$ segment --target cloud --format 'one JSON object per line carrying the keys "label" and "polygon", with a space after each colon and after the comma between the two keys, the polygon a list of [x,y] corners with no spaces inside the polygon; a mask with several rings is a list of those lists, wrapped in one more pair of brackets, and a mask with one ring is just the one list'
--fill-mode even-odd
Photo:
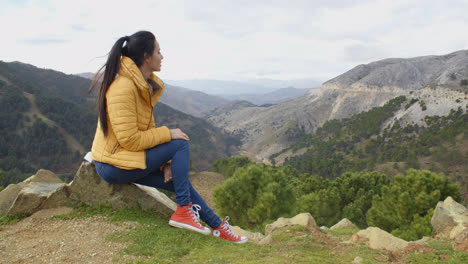
{"label": "cloud", "polygon": [[116,0],[110,5],[105,1],[86,0],[76,1],[52,0],[45,1],[27,0],[22,2],[12,1],[0,8],[0,24],[9,25],[2,28],[3,39],[0,60],[17,60],[70,73],[93,71],[99,69],[111,47],[119,37],[144,29],[154,32],[160,43],[164,55],[162,77],[172,79],[207,78],[230,79],[265,76],[278,79],[295,78],[316,78],[324,81],[348,70],[356,65],[390,57],[410,57],[435,54],[442,54],[468,48],[468,42],[463,32],[468,32],[468,2],[460,0],[412,0],[313,0],[265,0],[247,1],[209,0],[203,1],[179,0],[167,1],[141,0],[130,3],[126,0]]}
{"label": "cloud", "polygon": [[71,39],[60,38],[54,37],[44,37],[42,38],[37,38],[25,39],[18,41],[25,44],[37,46],[35,45],[49,45],[60,44],[65,43],[71,41]]}

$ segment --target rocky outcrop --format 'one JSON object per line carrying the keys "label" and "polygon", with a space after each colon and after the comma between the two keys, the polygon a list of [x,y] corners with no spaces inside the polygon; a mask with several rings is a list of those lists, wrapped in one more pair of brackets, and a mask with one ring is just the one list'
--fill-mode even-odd
{"label": "rocky outcrop", "polygon": [[154,210],[166,215],[171,215],[176,208],[176,204],[165,195],[161,193],[154,188],[133,184],[110,184],[102,180],[96,173],[94,165],[87,162],[83,162],[70,186],[71,193],[69,198],[74,201],[79,201],[91,206],[100,205],[108,205],[118,209],[126,207],[140,207],[145,210]]}
{"label": "rocky outcrop", "polygon": [[431,223],[433,227],[433,231],[434,235],[441,237],[447,237],[453,240],[464,240],[468,239],[468,209],[462,205],[454,201],[452,197],[447,197],[443,202],[439,202],[436,207],[432,218]]}
{"label": "rocky outcrop", "polygon": [[336,224],[331,227],[330,230],[332,230],[342,228],[357,228],[357,226],[352,223],[349,219],[345,218],[344,218]]}
{"label": "rocky outcrop", "polygon": [[265,230],[265,235],[268,235],[267,236],[277,230],[286,226],[300,225],[303,226],[310,227],[312,226],[317,228],[315,220],[310,213],[301,213],[292,218],[284,218],[282,217],[277,219],[274,223],[266,225]]}
{"label": "rocky outcrop", "polygon": [[408,246],[408,242],[402,239],[395,237],[387,232],[376,227],[369,227],[366,229],[360,231],[356,234],[358,238],[368,240],[368,246],[372,249],[384,250],[395,251],[402,249]]}
{"label": "rocky outcrop", "polygon": [[97,175],[94,165],[88,162],[83,162],[78,170],[72,183],[68,184],[63,183],[54,173],[44,170],[40,170],[34,175],[22,182],[14,185],[10,185],[0,193],[0,215],[9,214],[15,214],[30,215],[37,211],[44,209],[60,207],[76,202],[81,202],[91,206],[98,205],[105,205],[118,209],[126,207],[140,207],[145,210],[150,210],[159,212],[164,215],[170,216],[176,208],[176,204],[165,195],[154,188],[133,184],[121,184],[117,185],[109,184],[104,181]]}

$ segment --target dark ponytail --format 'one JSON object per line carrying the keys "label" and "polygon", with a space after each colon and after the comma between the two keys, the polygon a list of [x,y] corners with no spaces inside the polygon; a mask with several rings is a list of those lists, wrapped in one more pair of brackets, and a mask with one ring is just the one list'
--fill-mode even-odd
{"label": "dark ponytail", "polygon": [[[120,69],[120,64],[121,56],[126,56],[131,58],[139,68],[143,63],[145,58],[152,55],[154,51],[155,45],[154,46],[155,38],[151,32],[145,31],[139,31],[132,35],[119,38],[113,46],[109,54],[106,62],[96,74],[93,80],[90,88],[90,92],[96,88],[102,77],[102,81],[98,92],[97,105],[99,116],[99,121],[104,134],[106,137],[108,131],[107,122],[107,115],[106,94],[108,89],[114,80]],[[125,46],[122,45],[126,42]]]}

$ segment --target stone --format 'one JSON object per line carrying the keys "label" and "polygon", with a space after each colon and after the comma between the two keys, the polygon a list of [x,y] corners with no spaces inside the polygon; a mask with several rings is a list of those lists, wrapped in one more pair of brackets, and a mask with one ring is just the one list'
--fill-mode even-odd
{"label": "stone", "polygon": [[328,232],[330,229],[328,227],[324,226],[320,226],[320,229],[324,231],[324,232]]}
{"label": "stone", "polygon": [[250,241],[258,244],[263,240],[265,236],[262,234],[258,232],[254,233],[247,231],[237,226],[232,226],[232,229],[234,233],[238,235],[247,237],[249,240]]}
{"label": "stone", "polygon": [[343,219],[336,224],[331,227],[330,230],[332,230],[340,228],[353,227],[357,228],[357,226],[352,223],[349,219],[345,218]]}
{"label": "stone", "polygon": [[260,245],[267,245],[271,244],[272,240],[273,242],[272,236],[270,233],[269,235],[265,237],[260,241],[257,243]]}
{"label": "stone", "polygon": [[368,239],[369,243],[369,247],[372,249],[384,250],[395,251],[402,249],[408,246],[408,242],[402,239],[398,238],[379,228],[375,227],[368,227],[367,229],[359,231],[356,235],[360,238]]}
{"label": "stone", "polygon": [[56,183],[34,182],[29,182],[18,194],[15,200],[12,204],[7,213],[7,214],[20,215],[30,215],[39,210],[42,209],[42,204],[56,191],[60,188],[65,186],[67,184],[61,183]]}
{"label": "stone", "polygon": [[468,229],[464,229],[464,231],[457,235],[454,239],[454,243],[453,248],[458,251],[463,252],[468,252]]}
{"label": "stone", "polygon": [[22,183],[14,184],[9,184],[5,189],[0,192],[0,216],[5,215],[17,197],[22,188],[26,185],[25,183],[21,182]]}
{"label": "stone", "polygon": [[468,227],[468,209],[462,205],[454,201],[452,197],[447,197],[443,202],[439,202],[436,207],[432,218],[431,223],[433,227],[433,234],[437,236],[438,235],[447,236],[452,240],[460,234],[464,232]]}
{"label": "stone", "polygon": [[36,182],[56,183],[63,183],[63,182],[56,174],[51,171],[42,169],[39,169],[36,173],[36,174],[28,178],[24,181],[25,183]]}
{"label": "stone", "polygon": [[106,205],[118,209],[129,207],[140,207],[145,210],[152,211],[157,211],[166,216],[172,215],[176,208],[176,204],[165,195],[154,188],[140,185],[130,184],[110,184],[101,179],[97,173],[93,164],[84,161],[78,170],[73,180],[70,184],[70,199],[79,201],[91,206],[102,205]]}
{"label": "stone", "polygon": [[356,258],[350,263],[355,264],[359,264],[363,263],[363,259],[359,256],[354,257]]}
{"label": "stone", "polygon": [[308,227],[312,226],[317,227],[314,219],[310,213],[301,213],[292,218],[284,218],[282,217],[277,219],[274,223],[266,225],[265,230],[265,235],[268,235],[274,232],[274,231],[286,226],[299,225]]}
{"label": "stone", "polygon": [[6,187],[0,194],[0,215],[6,214],[17,214],[30,215],[39,210],[66,206],[74,202],[82,202],[89,205],[108,205],[116,209],[127,207],[140,207],[145,210],[156,211],[166,216],[172,215],[176,208],[176,204],[165,195],[154,188],[149,187],[136,184],[126,184],[114,185],[104,182],[97,174],[94,165],[88,162],[83,162],[80,167],[73,181],[69,184],[64,183],[52,172],[45,170],[40,170],[34,175],[19,184],[13,184]]}

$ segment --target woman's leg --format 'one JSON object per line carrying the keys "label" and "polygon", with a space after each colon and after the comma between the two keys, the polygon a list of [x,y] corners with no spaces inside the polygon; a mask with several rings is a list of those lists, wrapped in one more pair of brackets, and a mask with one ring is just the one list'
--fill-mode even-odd
{"label": "woman's leg", "polygon": [[[179,206],[185,206],[191,203],[201,205],[200,218],[212,228],[216,228],[222,223],[221,219],[217,216],[193,187],[190,183],[189,178],[189,145],[188,141],[182,140],[173,140],[170,142],[159,145],[146,151],[146,162],[147,168],[144,170],[139,169],[133,170],[128,170],[120,169],[108,164],[96,162],[96,169],[99,175],[106,181],[112,184],[119,184],[136,183],[156,188],[168,190],[176,193],[176,201]],[[159,168],[170,160],[172,160],[171,169],[173,180],[164,184],[164,174]]]}

